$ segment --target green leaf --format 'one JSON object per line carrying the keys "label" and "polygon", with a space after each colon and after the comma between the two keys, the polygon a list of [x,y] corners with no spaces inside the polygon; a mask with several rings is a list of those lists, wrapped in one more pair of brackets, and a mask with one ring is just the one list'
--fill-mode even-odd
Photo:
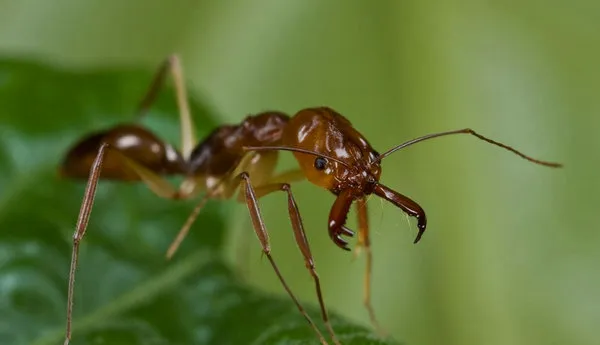
{"label": "green leaf", "polygon": [[[313,333],[289,299],[272,297],[248,287],[222,262],[221,249],[229,202],[209,202],[173,262],[164,261],[164,252],[191,210],[193,204],[159,199],[142,185],[101,181],[88,230],[81,249],[75,294],[73,344],[295,344],[318,343]],[[83,134],[119,123],[129,121],[152,76],[149,71],[126,69],[90,71],[70,71],[17,60],[2,60],[0,64],[0,313],[0,344],[62,344],[64,333],[68,272],[71,250],[71,239],[84,188],[85,182],[60,179],[56,172],[64,152]],[[178,144],[177,112],[171,88],[163,92],[145,122],[153,130],[174,144]],[[394,342],[380,340],[365,328],[353,325],[333,314],[334,326],[344,344],[390,344]],[[192,108],[199,136],[204,135],[216,126],[214,109],[195,99]],[[309,310],[315,320],[320,321],[316,308],[312,305]]]}

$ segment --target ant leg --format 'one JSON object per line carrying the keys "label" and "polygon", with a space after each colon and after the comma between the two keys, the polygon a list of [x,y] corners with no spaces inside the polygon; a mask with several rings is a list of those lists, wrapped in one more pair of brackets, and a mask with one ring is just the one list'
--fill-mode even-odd
{"label": "ant leg", "polygon": [[187,159],[196,144],[197,140],[194,130],[194,126],[188,101],[187,91],[185,85],[185,80],[182,65],[178,55],[174,54],[163,61],[156,73],[147,92],[138,107],[136,119],[139,119],[143,117],[156,99],[159,91],[165,83],[167,73],[170,72],[173,78],[177,103],[179,111],[180,120],[181,150],[183,157]]}
{"label": "ant leg", "polygon": [[[170,245],[165,256],[167,260],[171,260],[174,255],[189,232],[191,227],[206,204],[209,199],[213,196],[212,193],[221,194],[226,198],[234,194],[236,189],[238,188],[239,183],[235,176],[246,167],[250,165],[253,158],[256,154],[254,152],[250,152],[242,157],[235,167],[227,173],[202,197],[186,220],[184,224]],[[195,179],[187,180],[192,183],[192,190],[198,188],[199,184]],[[188,190],[185,180],[180,190]],[[224,187],[220,193],[216,192],[218,190],[223,187]]]}
{"label": "ant leg", "polygon": [[[242,157],[235,167],[228,172],[209,190],[206,193],[197,204],[176,236],[170,245],[165,256],[168,261],[172,258],[187,235],[191,227],[208,200],[216,194],[224,198],[228,198],[233,195],[239,186],[239,182],[235,177],[247,168],[252,166],[252,161],[257,155],[253,152],[249,152]],[[192,183],[192,191],[199,188],[199,184],[195,178],[187,181]],[[187,185],[184,180],[180,191],[188,191]],[[265,166],[261,166],[263,170],[259,169],[259,173],[264,173]],[[244,198],[240,196],[240,201],[244,202]],[[198,176],[196,179],[200,179]],[[249,241],[243,241],[246,243]]]}
{"label": "ant leg", "polygon": [[[236,267],[240,267],[240,269],[242,276],[249,271],[248,259],[250,254],[249,251],[248,240],[249,232],[244,232],[240,235],[244,237],[239,243],[235,256]],[[287,171],[285,171],[269,179],[269,184],[280,183],[289,183],[304,180],[305,176],[302,171],[298,169]],[[264,195],[260,186],[254,188],[258,198],[260,198]],[[238,202],[246,202],[243,194],[238,194]],[[264,191],[268,193],[272,191]]]}
{"label": "ant leg", "polygon": [[92,164],[88,181],[78,217],[76,228],[73,238],[73,243],[71,263],[69,273],[67,312],[66,333],[64,345],[68,345],[70,341],[71,337],[72,314],[75,276],[77,266],[79,250],[79,245],[85,234],[94,201],[97,185],[99,178],[105,152],[108,144],[102,144],[99,149],[97,155]]}
{"label": "ant leg", "polygon": [[[248,173],[244,172],[238,176],[243,187],[247,206],[249,211],[255,232],[262,246],[263,252],[268,259],[281,283],[296,305],[302,315],[303,315],[317,335],[322,345],[328,345],[323,336],[306,311],[299,302],[285,281],[271,255],[271,250],[269,240],[269,236],[262,218],[258,203],[258,199],[249,177]],[[309,258],[312,266],[311,275],[314,271],[313,277],[317,277],[312,264],[312,258],[301,223],[299,213],[287,184],[275,186],[268,186],[271,191],[283,189],[288,191],[289,209],[297,241],[305,258]],[[340,344],[334,334],[330,324],[326,317],[326,310],[324,318],[336,344]],[[322,310],[324,310],[318,278],[315,279],[319,298]]]}
{"label": "ant leg", "polygon": [[107,154],[112,155],[112,159],[120,160],[123,165],[129,168],[139,176],[157,196],[169,199],[185,199],[194,196],[194,194],[184,194],[175,189],[168,181],[107,144],[103,143],[100,147],[92,164],[83,200],[81,206],[75,232],[73,236],[73,248],[69,276],[68,291],[67,312],[66,335],[64,345],[68,345],[71,339],[72,327],[72,312],[74,297],[75,274],[77,269],[79,249],[80,243],[84,237],[92,210],[98,181],[100,179],[102,166]]}
{"label": "ant leg", "polygon": [[385,333],[378,322],[376,318],[374,309],[372,305],[371,298],[372,257],[371,243],[370,241],[367,204],[365,198],[357,199],[356,206],[359,230],[358,233],[358,242],[355,251],[357,255],[360,248],[364,248],[366,257],[366,263],[364,279],[364,291],[363,302],[369,314],[371,323],[380,335],[384,335]]}
{"label": "ant leg", "polygon": [[136,120],[141,120],[147,113],[149,109],[155,101],[158,95],[158,94],[165,82],[167,74],[169,71],[171,63],[170,64],[171,57],[169,57],[160,64],[154,75],[151,83],[143,98],[138,105],[136,112]]}
{"label": "ant leg", "polygon": [[[287,184],[303,180],[305,176],[302,171],[298,169],[294,169],[276,175],[269,179],[267,183],[254,187],[255,194],[259,199],[264,196],[273,192],[282,190],[281,185],[287,183]],[[238,202],[245,202],[245,196],[242,194],[238,194]]]}
{"label": "ant leg", "polygon": [[[356,206],[358,225],[359,229],[357,242],[354,249],[353,254],[353,258],[355,259],[359,257],[363,249],[366,251],[370,251],[370,242],[369,233],[368,215],[366,201],[363,197],[357,200]],[[367,259],[367,267],[369,263],[369,259]]]}
{"label": "ant leg", "polygon": [[302,170],[298,169],[292,169],[294,170],[285,171],[272,177],[269,181],[269,184],[282,183],[289,183],[301,181],[305,179],[306,177]]}
{"label": "ant leg", "polygon": [[288,210],[290,219],[294,233],[296,242],[304,258],[305,264],[314,282],[323,320],[335,344],[340,344],[331,325],[326,307],[324,301],[319,277],[316,271],[314,261],[304,229],[300,213],[292,192],[289,183],[274,183],[255,188],[255,196],[258,198],[277,191],[283,191],[287,193],[288,199]]}
{"label": "ant leg", "polygon": [[165,256],[167,260],[171,260],[174,255],[187,235],[191,227],[206,204],[210,198],[210,193],[205,193],[195,207],[186,220],[184,224],[168,248]]}
{"label": "ant leg", "polygon": [[166,179],[140,164],[135,161],[134,159],[130,158],[118,150],[108,147],[112,155],[141,178],[142,180],[149,188],[153,193],[160,197],[168,199],[183,199],[188,198],[194,195],[195,191],[193,190],[184,195],[174,188]]}

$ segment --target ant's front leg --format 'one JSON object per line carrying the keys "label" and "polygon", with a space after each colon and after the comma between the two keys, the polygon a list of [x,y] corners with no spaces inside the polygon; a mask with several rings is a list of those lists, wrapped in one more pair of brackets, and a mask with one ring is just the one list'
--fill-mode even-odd
{"label": "ant's front leg", "polygon": [[[251,233],[244,231],[240,234],[241,238],[236,242],[240,243],[236,246],[235,255],[235,259],[236,265],[239,269],[239,273],[242,278],[249,272],[249,265],[250,261],[248,260],[250,255],[249,248],[249,242],[248,238]],[[266,185],[297,182],[305,179],[306,177],[302,171],[298,169],[292,169],[294,170],[285,171],[269,178],[269,182],[263,185]],[[255,188],[256,196],[260,199],[264,194],[262,188],[260,186]],[[245,203],[245,197],[241,192],[238,196],[238,202]],[[257,174],[252,173],[253,177]]]}
{"label": "ant's front leg", "polygon": [[288,210],[295,237],[296,242],[304,258],[306,268],[308,269],[314,282],[323,320],[335,343],[340,344],[331,325],[326,307],[323,299],[319,276],[316,271],[314,261],[306,235],[299,210],[292,193],[290,183],[273,183],[262,186],[256,188],[256,194],[259,198],[276,191],[286,191],[288,199]]}
{"label": "ant's front leg", "polygon": [[237,176],[243,189],[240,193],[243,193],[251,218],[255,232],[261,244],[263,252],[268,259],[281,283],[292,299],[301,313],[306,319],[317,335],[322,344],[327,344],[323,336],[306,311],[299,302],[287,284],[280,272],[279,269],[271,255],[271,250],[268,233],[262,217],[258,203],[257,191],[261,197],[276,191],[285,191],[288,195],[288,209],[293,228],[296,241],[305,259],[306,265],[310,272],[315,284],[323,318],[330,333],[336,345],[340,345],[330,324],[325,306],[323,301],[319,279],[315,269],[313,260],[303,227],[298,209],[290,189],[289,183],[278,183],[261,186],[259,190],[255,190],[252,184],[248,173],[243,172]]}

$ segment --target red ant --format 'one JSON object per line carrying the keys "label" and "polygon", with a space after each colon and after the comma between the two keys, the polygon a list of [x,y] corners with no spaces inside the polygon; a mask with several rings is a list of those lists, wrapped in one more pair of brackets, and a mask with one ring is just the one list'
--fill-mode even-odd
{"label": "red ant", "polygon": [[[421,239],[427,224],[425,212],[416,202],[380,183],[381,161],[396,151],[421,141],[453,134],[468,134],[512,152],[531,162],[551,167],[560,167],[561,164],[541,161],[530,157],[506,145],[482,136],[469,128],[427,135],[405,142],[380,155],[345,117],[330,108],[322,107],[304,109],[292,116],[273,111],[246,117],[239,125],[225,125],[217,128],[205,139],[197,145],[189,109],[181,64],[177,56],[171,56],[160,67],[146,95],[139,106],[138,118],[144,115],[153,102],[168,73],[173,77],[181,124],[181,153],[139,124],[125,124],[86,136],[69,151],[61,167],[61,175],[72,178],[87,178],[88,182],[73,238],[73,248],[69,282],[66,334],[65,345],[70,342],[74,283],[80,242],[85,234],[94,199],[97,183],[100,178],[143,182],[159,197],[171,199],[191,199],[205,193],[167,251],[167,259],[172,257],[203,206],[210,199],[230,199],[240,187],[238,200],[247,204],[254,229],[264,252],[283,286],[314,331],[323,345],[328,343],[292,292],[280,272],[272,256],[268,233],[261,215],[258,199],[273,192],[282,191],[287,194],[289,215],[295,238],[314,282],[323,320],[335,344],[340,344],[330,323],[322,294],[319,280],[298,207],[292,193],[290,183],[306,178],[311,182],[332,192],[337,197],[329,213],[328,233],[333,242],[342,249],[349,250],[345,236],[352,237],[355,233],[345,226],[350,207],[356,201],[359,231],[358,246],[364,248],[367,260],[365,279],[365,304],[373,324],[378,327],[370,299],[370,281],[372,261],[367,214],[366,196],[374,194],[390,202],[417,220],[418,234],[414,243]],[[280,150],[292,151],[301,168],[274,176],[278,155]],[[163,178],[167,175],[181,175],[185,177],[178,189]]]}

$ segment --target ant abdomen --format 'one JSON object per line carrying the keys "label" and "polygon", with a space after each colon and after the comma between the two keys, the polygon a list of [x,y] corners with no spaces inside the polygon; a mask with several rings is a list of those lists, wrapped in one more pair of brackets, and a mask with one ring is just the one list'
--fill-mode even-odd
{"label": "ant abdomen", "polygon": [[124,169],[124,164],[126,167],[128,162],[124,162],[124,157],[134,160],[136,164],[140,165],[149,170],[160,175],[181,174],[185,172],[185,165],[180,153],[169,144],[165,143],[150,131],[137,125],[128,124],[117,126],[105,131],[97,132],[85,137],[73,146],[68,152],[60,168],[61,175],[73,178],[88,178],[90,169],[102,143],[108,144],[110,148],[106,153],[103,163],[101,178],[108,179],[130,181],[137,181],[141,179],[138,173],[130,169]]}

